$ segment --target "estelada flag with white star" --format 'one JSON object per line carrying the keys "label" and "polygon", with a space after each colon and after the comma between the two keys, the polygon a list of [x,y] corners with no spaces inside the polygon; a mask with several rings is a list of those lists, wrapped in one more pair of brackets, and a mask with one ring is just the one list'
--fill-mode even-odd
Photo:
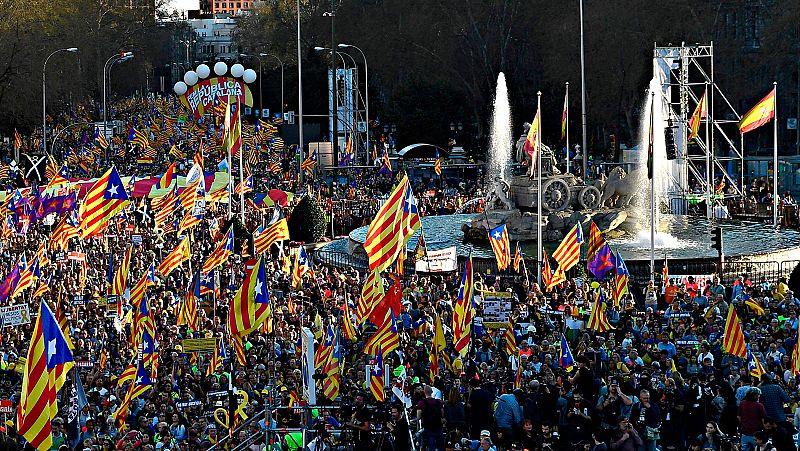
{"label": "estelada flag with white star", "polygon": [[82,202],[79,212],[81,239],[102,231],[106,228],[112,218],[130,203],[129,197],[122,183],[116,167],[112,167],[92,185]]}
{"label": "estelada flag with white star", "polygon": [[266,320],[270,313],[270,297],[267,285],[267,274],[264,260],[259,258],[253,268],[247,272],[242,285],[235,295],[230,306],[229,319],[229,326],[231,334],[241,336],[246,335],[258,327]]}

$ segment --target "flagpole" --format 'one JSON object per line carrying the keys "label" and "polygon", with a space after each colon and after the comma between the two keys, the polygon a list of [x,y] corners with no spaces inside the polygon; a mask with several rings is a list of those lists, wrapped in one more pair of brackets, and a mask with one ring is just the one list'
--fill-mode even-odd
{"label": "flagpole", "polygon": [[774,170],[773,179],[773,224],[776,228],[778,224],[778,208],[779,204],[778,193],[779,169],[778,156],[778,148],[777,144],[778,136],[777,95],[777,82],[773,82],[774,89],[773,108],[773,166]]}
{"label": "flagpole", "polygon": [[[708,82],[705,85],[705,91],[702,99],[704,103],[703,108],[706,111],[705,116],[705,141],[706,151],[705,155],[706,175],[706,185],[705,189],[706,193],[706,214],[708,219],[711,219],[712,215],[712,207],[711,202],[713,189],[712,184],[713,178],[711,173],[712,169],[711,164],[711,156],[713,152],[713,149],[710,144],[709,135],[709,117],[707,104],[708,98]],[[703,112],[701,109],[701,115]]]}
{"label": "flagpole", "polygon": [[649,136],[649,147],[650,145],[648,161],[650,174],[650,282],[654,283],[654,260],[655,222],[655,206],[654,183],[655,178],[653,173],[654,169],[652,166],[653,162],[653,157],[652,153],[654,152],[653,145],[654,147],[653,139],[654,105],[655,91],[651,91],[650,125]]}
{"label": "flagpole", "polygon": [[[239,153],[239,183],[241,184],[240,197],[240,201],[241,221],[243,226],[245,223],[245,213],[244,194],[245,188],[243,166],[243,154],[244,152],[243,143],[240,142]],[[240,108],[241,106],[237,101],[237,126],[239,130],[239,135],[238,139],[241,141],[242,136],[241,131],[241,112]]]}
{"label": "flagpole", "polygon": [[[233,215],[232,210],[232,198],[234,190],[233,189],[232,161],[231,147],[230,142],[226,142],[228,149],[228,173],[229,177],[228,188],[229,192],[228,201],[228,218],[231,219]],[[228,110],[230,107],[230,102],[231,98],[228,95]],[[229,117],[227,121],[229,125],[230,123]],[[224,133],[230,133],[226,129]]]}
{"label": "flagpole", "polygon": [[565,136],[566,140],[565,144],[566,150],[565,154],[566,162],[566,173],[570,173],[570,163],[569,130],[569,83],[568,81],[565,83],[566,87],[565,116],[566,115],[564,129],[565,127]]}
{"label": "flagpole", "polygon": [[543,246],[542,239],[542,191],[541,168],[541,133],[542,129],[541,124],[541,91],[537,91],[537,115],[539,119],[537,126],[536,159],[537,181],[537,284],[541,287],[542,250]]}

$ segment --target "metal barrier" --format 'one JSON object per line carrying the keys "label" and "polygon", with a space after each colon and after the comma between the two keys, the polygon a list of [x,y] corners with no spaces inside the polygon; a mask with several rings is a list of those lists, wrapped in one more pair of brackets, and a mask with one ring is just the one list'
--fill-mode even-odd
{"label": "metal barrier", "polygon": [[[797,265],[800,264],[800,260],[789,260],[781,262],[773,261],[754,262],[746,261],[733,261],[725,262],[721,276],[721,284],[730,286],[738,276],[746,274],[750,280],[756,283],[765,280],[773,283],[783,276],[788,277]],[[341,268],[355,268],[360,271],[367,271],[368,263],[367,258],[340,252],[322,250],[314,253],[315,261]],[[668,260],[668,273],[684,275],[704,275],[717,273],[717,266],[715,261],[676,260]],[[516,273],[511,266],[505,270],[498,272],[495,259],[473,259],[473,273],[487,274],[504,278],[524,277],[524,274]],[[630,281],[636,285],[645,284],[650,280],[650,268],[647,260],[626,262],[630,275]],[[532,281],[536,278],[537,264],[536,259],[525,259],[525,266]],[[655,280],[661,284],[664,259],[655,261]],[[406,260],[404,267],[406,277],[415,273],[413,260]],[[460,257],[458,263],[458,273],[463,272],[467,258]],[[579,277],[580,271],[570,270],[568,277]],[[581,265],[585,266],[586,261],[582,259]]]}

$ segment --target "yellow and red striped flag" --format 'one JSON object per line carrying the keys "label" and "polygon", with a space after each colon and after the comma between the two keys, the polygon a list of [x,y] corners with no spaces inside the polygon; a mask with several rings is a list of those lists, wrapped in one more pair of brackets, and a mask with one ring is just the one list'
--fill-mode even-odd
{"label": "yellow and red striped flag", "polygon": [[364,352],[369,355],[376,355],[381,350],[386,353],[392,352],[394,350],[399,348],[399,335],[394,317],[390,314],[374,334],[364,345]]}
{"label": "yellow and red striped flag", "polygon": [[227,232],[223,240],[219,243],[217,247],[207,259],[204,263],[202,269],[202,273],[205,274],[225,263],[234,251],[234,243],[233,226],[231,226]]}
{"label": "yellow and red striped flag", "polygon": [[128,194],[115,167],[112,167],[94,183],[87,193],[79,210],[80,229],[82,238],[98,233],[105,229],[111,220],[115,216],[130,203]]}
{"label": "yellow and red striped flag", "polygon": [[587,262],[592,260],[597,253],[606,243],[606,242],[598,226],[591,220],[589,234],[587,242]]}
{"label": "yellow and red striped flag", "polygon": [[542,265],[541,279],[543,286],[539,288],[543,291],[549,286],[551,281],[553,277],[553,273],[551,269],[548,257],[544,248],[542,250],[542,256],[543,260]]}
{"label": "yellow and red striped flag", "polygon": [[[796,377],[800,372],[800,342],[796,341],[795,345],[793,349],[791,361],[791,369],[792,375]],[[798,332],[798,336],[800,337],[800,332]]]}
{"label": "yellow and red striped flag", "polygon": [[443,352],[446,346],[446,342],[441,316],[437,315],[435,322],[434,329],[434,335],[432,341],[433,349],[437,352]]}
{"label": "yellow and red striped flag", "polygon": [[745,300],[744,304],[757,315],[761,316],[765,314],[765,309],[760,305],[753,299],[749,297]]}
{"label": "yellow and red striped flag", "polygon": [[261,254],[267,252],[272,244],[279,241],[290,239],[288,225],[286,218],[281,218],[281,219],[261,230],[255,235],[253,241],[256,254]]}
{"label": "yellow and red striped flag", "polygon": [[735,355],[743,359],[747,359],[747,352],[744,334],[740,322],[732,304],[729,308],[724,330],[722,344],[722,349],[726,352],[732,355]]}
{"label": "yellow and red striped flag", "polygon": [[195,274],[194,279],[190,288],[187,292],[178,314],[177,321],[177,325],[185,325],[193,331],[199,331],[198,314],[198,304],[201,298],[200,291],[201,275],[199,269]]}
{"label": "yellow and red striped flag", "polygon": [[14,145],[17,150],[21,149],[23,145],[22,137],[19,133],[15,127],[14,132]]}
{"label": "yellow and red striped flag", "polygon": [[489,231],[488,236],[493,251],[496,258],[498,269],[501,271],[506,269],[509,265],[511,261],[509,240],[506,225],[502,224]]}
{"label": "yellow and red striped flag", "polygon": [[370,371],[370,390],[377,402],[385,402],[385,380],[382,355],[383,355],[383,350],[378,348],[377,356],[374,364]]}
{"label": "yellow and red striped flag", "polygon": [[150,268],[148,270],[130,291],[130,304],[136,307],[140,305],[148,287],[155,284],[154,271],[154,265],[151,264]]}
{"label": "yellow and red striped flag", "polygon": [[738,123],[738,127],[741,134],[751,131],[765,124],[774,118],[775,114],[776,96],[776,90],[774,87],[773,90],[745,114]]}
{"label": "yellow and red striped flag", "polygon": [[504,333],[505,349],[508,356],[518,356],[518,350],[515,336],[513,326],[514,328],[513,320],[509,319],[509,320]]}
{"label": "yellow and red striped flag", "polygon": [[[236,156],[241,149],[242,141],[241,129],[240,110],[241,106],[238,102],[238,97],[232,97],[226,104],[225,112],[224,131],[224,141],[225,149],[228,149],[232,156]],[[231,108],[231,103],[234,103],[234,109]]]}
{"label": "yellow and red striped flag", "polygon": [[117,410],[111,415],[117,422],[117,426],[120,427],[126,422],[128,410],[132,401],[152,387],[151,374],[145,367],[143,359],[139,361],[135,374],[133,378],[134,382],[126,393],[126,395]]}
{"label": "yellow and red striped flag", "polygon": [[184,237],[181,241],[165,258],[158,267],[158,271],[165,277],[169,275],[169,273],[191,257],[190,245],[188,237]]}
{"label": "yellow and red striped flag", "polygon": [[400,252],[404,250],[408,241],[421,224],[416,200],[413,194],[408,178],[405,174],[380,209],[369,226],[363,246],[369,258],[369,269],[382,271],[389,267]]}
{"label": "yellow and red striped flag", "polygon": [[546,288],[546,292],[550,290],[559,284],[566,281],[566,276],[564,270],[560,267],[558,267],[551,278],[549,283]]}
{"label": "yellow and red striped flag", "polygon": [[606,301],[601,291],[599,292],[597,298],[591,311],[587,327],[598,332],[605,332],[614,328],[613,327],[608,320],[605,313],[606,305]]}
{"label": "yellow and red striped flag", "polygon": [[513,259],[513,265],[514,271],[519,273],[521,271],[521,267],[523,262],[523,258],[522,256],[519,242],[517,242],[516,245],[515,255]]}
{"label": "yellow and red striped flag", "polygon": [[47,251],[46,240],[43,240],[38,247],[35,256],[39,261],[40,267],[45,267],[50,261],[47,255]]}
{"label": "yellow and red striped flag", "polygon": [[297,253],[294,267],[292,275],[292,286],[297,287],[302,281],[303,277],[307,274],[313,277],[313,270],[311,266],[311,261],[303,246],[300,247]]}
{"label": "yellow and red striped flag", "polygon": [[80,237],[80,231],[77,226],[74,215],[68,214],[63,218],[52,232],[50,236],[49,244],[51,248],[55,248],[66,252],[70,239]]}
{"label": "yellow and red striped flag", "polygon": [[259,327],[271,313],[270,304],[270,296],[267,284],[267,272],[264,260],[259,258],[251,270],[247,271],[242,284],[231,301],[228,320],[229,330],[231,334],[242,337]]}
{"label": "yellow and red striped flag", "polygon": [[385,289],[378,270],[372,270],[367,276],[362,287],[361,295],[357,304],[356,313],[356,320],[358,324],[362,324],[370,315],[379,302],[383,299],[385,293]]}
{"label": "yellow and red striped flag", "polygon": [[441,159],[440,158],[438,149],[437,147],[436,154],[436,158],[434,166],[435,173],[440,177],[441,177],[442,173]]}
{"label": "yellow and red striped flag", "polygon": [[223,363],[227,356],[223,340],[219,340],[219,343],[209,362],[209,365],[206,372],[206,376],[212,375]]}
{"label": "yellow and red striped flag", "polygon": [[698,103],[689,121],[689,127],[690,133],[688,137],[687,141],[691,141],[698,136],[701,120],[707,118],[707,105],[706,103],[707,89],[703,94]]}
{"label": "yellow and red striped flag", "polygon": [[756,356],[754,355],[748,349],[747,354],[747,360],[749,375],[759,381],[761,377],[765,372],[765,371],[762,365]]}
{"label": "yellow and red striped flag", "polygon": [[[112,286],[111,294],[118,296],[118,300],[123,295],[126,289],[132,251],[132,247],[129,247],[124,259],[120,266],[119,270],[115,273]],[[122,303],[118,301],[118,304],[121,309]]]}
{"label": "yellow and red striped flag", "polygon": [[27,441],[30,446],[39,450],[48,450],[53,445],[51,423],[58,413],[56,394],[65,381],[57,374],[66,374],[74,365],[74,360],[63,333],[47,303],[42,302],[31,337],[30,345],[27,353],[17,416],[17,430]]}
{"label": "yellow and red striped flag", "polygon": [[580,255],[580,247],[583,240],[583,235],[580,223],[577,223],[567,234],[557,248],[553,253],[553,258],[560,264],[558,269],[563,272],[567,271],[578,263]]}
{"label": "yellow and red striped flag", "polygon": [[347,300],[348,299],[344,299],[343,302],[342,323],[341,332],[343,337],[347,340],[353,342],[357,341],[358,338],[355,329],[353,325],[349,307]]}
{"label": "yellow and red striped flag", "polygon": [[538,136],[540,128],[540,113],[537,109],[537,112],[532,123],[531,124],[523,146],[523,149],[530,159],[531,159],[530,170],[529,174],[534,174],[537,168],[536,167],[539,149],[539,140]]}
{"label": "yellow and red striped flag", "polygon": [[473,277],[472,254],[466,262],[458,295],[454,305],[452,321],[453,339],[455,350],[463,357],[468,354],[471,337],[472,320],[474,315],[473,298],[474,282]]}

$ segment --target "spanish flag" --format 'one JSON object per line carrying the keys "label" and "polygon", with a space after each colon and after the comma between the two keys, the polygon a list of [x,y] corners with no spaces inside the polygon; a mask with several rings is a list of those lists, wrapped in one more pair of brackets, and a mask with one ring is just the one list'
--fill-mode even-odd
{"label": "spanish flag", "polygon": [[741,134],[751,131],[765,124],[775,117],[775,105],[776,88],[773,88],[773,90],[744,115],[737,125]]}
{"label": "spanish flag", "polygon": [[705,119],[707,116],[707,103],[706,105],[707,90],[700,99],[695,110],[692,115],[689,121],[690,135],[689,133],[688,141],[692,141],[694,139],[698,136],[699,128],[701,121],[701,119]]}

